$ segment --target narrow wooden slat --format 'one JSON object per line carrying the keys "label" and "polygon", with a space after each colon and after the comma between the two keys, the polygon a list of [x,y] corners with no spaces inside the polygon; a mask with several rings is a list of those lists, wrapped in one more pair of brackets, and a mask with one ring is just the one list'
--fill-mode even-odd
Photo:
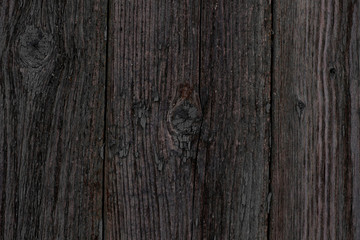
{"label": "narrow wooden slat", "polygon": [[347,137],[349,142],[348,151],[350,151],[350,155],[351,161],[349,161],[348,174],[352,174],[352,177],[344,180],[352,181],[352,192],[352,208],[346,211],[351,211],[352,225],[348,228],[352,229],[353,239],[360,239],[360,5],[359,1],[353,1],[353,3],[348,6],[348,27],[346,30],[346,43],[347,41],[346,49],[348,50],[345,55],[345,69],[346,69],[349,87],[349,92],[347,92],[349,100],[346,104],[350,115]]}
{"label": "narrow wooden slat", "polygon": [[103,162],[101,155],[103,140],[105,89],[105,56],[106,4],[98,0],[46,1],[1,1],[0,24],[0,191],[0,239],[102,239],[102,176]]}
{"label": "narrow wooden slat", "polygon": [[108,96],[106,168],[105,218],[106,224],[106,239],[191,239],[193,226],[195,222],[194,212],[194,164],[196,164],[197,143],[201,119],[201,109],[198,95],[199,14],[200,10],[198,1],[167,0],[111,0],[110,5],[110,21],[108,61],[109,66],[107,96]]}
{"label": "narrow wooden slat", "polygon": [[204,119],[201,130],[198,163],[198,182],[203,183],[199,187],[201,199],[199,226],[201,232],[195,239],[267,239],[267,224],[269,173],[270,143],[270,113],[271,25],[271,1],[261,0],[239,1],[212,0],[203,2],[201,24],[201,66],[200,97],[203,108]]}
{"label": "narrow wooden slat", "polygon": [[274,4],[274,37],[273,120],[273,150],[272,179],[273,201],[271,212],[271,239],[359,239],[359,165],[359,19],[359,1],[345,0],[314,1],[308,0],[298,1],[276,0]]}

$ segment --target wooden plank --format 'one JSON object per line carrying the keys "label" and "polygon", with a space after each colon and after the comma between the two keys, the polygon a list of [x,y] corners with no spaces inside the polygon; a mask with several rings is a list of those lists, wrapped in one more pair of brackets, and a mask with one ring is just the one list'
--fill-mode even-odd
{"label": "wooden plank", "polygon": [[344,179],[351,182],[350,188],[352,184],[352,210],[348,209],[347,211],[351,211],[352,225],[348,227],[352,229],[353,239],[360,239],[360,4],[357,0],[348,6],[348,24],[349,28],[346,29],[346,40],[347,44],[345,49],[348,50],[345,55],[345,68],[348,80],[348,84],[349,88],[347,93],[348,101],[346,104],[348,106],[347,110],[349,115],[348,124],[348,131],[347,135],[349,143],[348,149],[351,160],[348,167],[348,174],[352,175],[351,178]]}
{"label": "wooden plank", "polygon": [[108,102],[107,115],[106,182],[105,204],[106,239],[191,239],[193,226],[195,222],[194,212],[194,164],[196,164],[197,141],[200,129],[201,111],[197,90],[199,77],[199,11],[199,1],[164,0],[132,1],[122,0],[110,0],[109,52],[108,61],[109,66],[107,95]]}
{"label": "wooden plank", "polygon": [[274,29],[273,108],[273,151],[272,180],[273,202],[271,210],[271,239],[359,239],[359,127],[359,1],[345,0],[313,1],[309,0],[297,1],[277,0],[274,4]]}
{"label": "wooden plank", "polygon": [[100,239],[102,235],[102,183],[103,161],[100,156],[103,144],[105,89],[105,54],[106,6],[99,0],[49,1],[1,1],[0,36],[1,67],[0,75],[0,239]]}
{"label": "wooden plank", "polygon": [[271,1],[263,0],[241,1],[212,0],[203,2],[201,25],[201,82],[200,86],[201,100],[203,107],[204,121],[202,125],[198,164],[198,177],[203,184],[200,188],[201,204],[200,219],[201,235],[194,239],[267,239],[267,222],[269,174],[270,140],[270,113],[271,27]]}
{"label": "wooden plank", "polygon": [[270,125],[270,81],[271,7],[268,1],[257,1],[227,4],[223,1],[211,1],[203,4],[200,33],[200,6],[198,1],[130,1],[112,0],[110,8],[109,59],[106,170],[106,239],[174,239],[255,238],[266,239],[267,221],[268,173]]}

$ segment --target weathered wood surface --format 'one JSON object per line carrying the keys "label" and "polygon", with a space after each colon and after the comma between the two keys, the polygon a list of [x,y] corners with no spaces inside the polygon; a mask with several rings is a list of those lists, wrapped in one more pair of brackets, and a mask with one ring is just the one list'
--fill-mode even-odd
{"label": "weathered wood surface", "polygon": [[270,112],[266,112],[266,106],[270,104],[270,87],[271,5],[266,1],[228,4],[224,1],[209,1],[200,6],[198,1],[163,1],[111,1],[110,13],[108,94],[106,180],[106,238],[114,239],[265,239],[267,231],[268,162],[269,158]]}
{"label": "weathered wood surface", "polygon": [[201,24],[201,77],[199,90],[203,107],[204,118],[201,131],[201,139],[199,147],[198,163],[199,183],[201,216],[201,235],[193,239],[267,239],[267,229],[270,146],[270,121],[271,33],[271,4],[268,0],[240,1],[213,0],[215,1],[203,1]]}
{"label": "weathered wood surface", "polygon": [[0,36],[1,66],[0,77],[0,239],[102,239],[102,187],[103,161],[100,156],[103,144],[105,89],[105,35],[107,10],[102,1],[89,0],[85,2],[80,0],[68,1],[3,1],[1,3]]}
{"label": "weathered wood surface", "polygon": [[360,223],[360,13],[358,1],[262,0],[234,1],[218,0],[200,1],[162,0],[17,1],[5,0],[0,3],[0,239],[337,239],[360,239]]}
{"label": "weathered wood surface", "polygon": [[197,194],[194,183],[196,174],[198,143],[202,117],[200,101],[198,93],[199,85],[199,40],[200,8],[199,1],[161,0],[137,1],[116,0],[110,1],[109,50],[108,63],[109,67],[107,92],[108,100],[107,128],[106,175],[105,204],[106,239],[190,239],[198,226],[194,199]]}
{"label": "weathered wood surface", "polygon": [[360,202],[359,187],[359,139],[359,79],[359,41],[360,21],[359,2],[350,0],[343,1],[333,0],[314,1],[308,0],[298,1],[276,0],[274,6],[273,93],[273,119],[272,184],[273,198],[271,210],[270,239],[360,239],[359,206]]}

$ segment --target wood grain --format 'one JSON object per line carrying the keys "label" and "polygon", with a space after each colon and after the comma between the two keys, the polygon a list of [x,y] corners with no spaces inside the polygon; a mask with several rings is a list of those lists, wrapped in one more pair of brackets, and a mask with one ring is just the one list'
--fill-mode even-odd
{"label": "wood grain", "polygon": [[349,143],[348,149],[349,153],[349,160],[348,174],[352,175],[352,179],[344,179],[347,180],[352,180],[351,198],[352,204],[351,213],[352,219],[348,219],[353,224],[348,227],[352,230],[354,240],[360,238],[360,4],[357,0],[348,5],[348,27],[346,30],[346,49],[347,51],[345,55],[345,68],[348,80],[348,84],[349,88],[347,94],[348,99],[347,106],[349,116],[348,131],[347,135]]}
{"label": "wood grain", "polygon": [[0,1],[0,239],[328,239],[360,239],[360,2],[355,0],[295,0],[188,1],[174,0],[139,0]]}
{"label": "wood grain", "polygon": [[106,220],[106,239],[239,239],[266,239],[267,228],[270,122],[270,84],[271,4],[266,1],[257,1],[227,4],[223,1],[209,1],[201,6],[199,1],[130,1],[112,0],[110,6],[108,95],[106,173]]}
{"label": "wood grain", "polygon": [[267,239],[267,224],[269,188],[270,132],[270,107],[271,33],[271,2],[265,0],[237,1],[213,0],[203,2],[201,25],[201,74],[200,89],[204,118],[198,158],[198,177],[200,184],[201,200],[201,234],[193,239]]}
{"label": "wood grain", "polygon": [[274,4],[274,52],[273,85],[273,125],[272,180],[273,202],[271,210],[271,226],[270,235],[271,239],[359,239],[359,78],[359,2],[331,0],[327,1],[295,1],[277,0]]}
{"label": "wood grain", "polygon": [[193,215],[194,207],[194,169],[201,116],[201,110],[197,91],[199,75],[199,1],[160,0],[137,1],[113,0],[110,4],[109,52],[108,61],[109,66],[107,94],[108,98],[107,131],[105,212],[106,230],[106,239],[191,239],[192,229],[196,219]]}
{"label": "wood grain", "polygon": [[1,1],[0,38],[1,66],[0,77],[0,239],[102,239],[102,177],[103,161],[101,157],[103,142],[105,90],[105,53],[106,7],[102,1],[90,0],[85,2],[81,0],[67,1]]}

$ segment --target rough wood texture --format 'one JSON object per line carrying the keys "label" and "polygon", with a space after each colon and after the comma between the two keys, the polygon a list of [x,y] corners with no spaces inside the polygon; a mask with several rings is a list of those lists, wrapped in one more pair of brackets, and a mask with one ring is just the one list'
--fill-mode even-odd
{"label": "rough wood texture", "polygon": [[109,55],[108,59],[109,69],[107,130],[106,175],[106,239],[190,239],[195,223],[193,197],[194,199],[194,179],[197,150],[201,119],[201,108],[197,92],[199,75],[199,14],[200,10],[198,1],[160,0],[138,1],[112,0],[110,6]]}
{"label": "rough wood texture", "polygon": [[271,239],[359,239],[359,137],[359,2],[350,0],[313,1],[309,0],[298,1],[276,0],[274,6],[274,22],[273,115],[273,150],[272,181],[273,201],[271,211],[271,226],[270,235]]}
{"label": "rough wood texture", "polygon": [[238,1],[216,0],[73,0],[69,1],[3,0],[0,4],[0,239],[276,239],[360,239],[360,6],[357,0],[242,0]]}
{"label": "rough wood texture", "polygon": [[200,94],[204,117],[201,132],[201,139],[199,148],[198,167],[199,180],[204,181],[204,185],[199,187],[201,191],[201,235],[193,239],[267,239],[267,230],[270,142],[270,114],[271,26],[271,5],[269,1],[263,0],[241,1],[211,0],[203,2],[201,25],[201,69]]}
{"label": "rough wood texture", "polygon": [[200,10],[199,1],[130,1],[112,0],[110,6],[108,111],[107,120],[106,187],[106,239],[262,239],[266,238],[268,200],[268,170],[270,126],[270,88],[271,4],[266,1],[256,1],[228,4],[224,1],[207,1]]}
{"label": "rough wood texture", "polygon": [[103,144],[105,89],[105,50],[106,8],[101,1],[90,0],[85,2],[81,0],[67,1],[1,1],[0,24],[0,169],[0,239],[99,239],[102,235],[102,166],[101,151]]}
{"label": "rough wood texture", "polygon": [[348,17],[348,27],[346,30],[346,47],[345,62],[342,63],[345,65],[349,88],[347,93],[348,101],[346,104],[349,116],[348,131],[347,135],[349,143],[348,149],[351,160],[348,167],[349,174],[353,174],[352,179],[344,179],[352,182],[352,207],[351,211],[352,219],[348,220],[353,222],[351,227],[353,235],[353,239],[360,239],[360,5],[359,1],[353,1],[348,7],[347,15]]}

